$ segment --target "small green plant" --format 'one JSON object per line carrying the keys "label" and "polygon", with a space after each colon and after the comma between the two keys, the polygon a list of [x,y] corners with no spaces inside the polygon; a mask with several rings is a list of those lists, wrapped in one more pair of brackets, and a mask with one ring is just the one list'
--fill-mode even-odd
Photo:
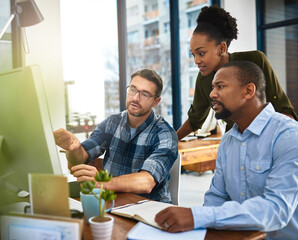
{"label": "small green plant", "polygon": [[[95,180],[96,181],[101,183],[100,191],[99,196],[92,191],[95,187],[95,182],[93,181],[86,181],[81,184],[81,192],[84,194],[92,194],[98,199],[99,203],[99,211],[100,217],[104,218],[104,215],[106,207],[107,202],[116,199],[117,195],[116,193],[115,195],[113,190],[103,189],[103,183],[111,180],[113,176],[109,174],[108,170],[100,170],[96,175],[94,178]],[[102,198],[104,200],[104,204],[102,207]]]}

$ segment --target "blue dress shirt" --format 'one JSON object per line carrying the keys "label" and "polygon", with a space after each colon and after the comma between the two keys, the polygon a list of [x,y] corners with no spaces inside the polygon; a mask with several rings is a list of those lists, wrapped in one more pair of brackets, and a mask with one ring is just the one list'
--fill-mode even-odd
{"label": "blue dress shirt", "polygon": [[158,183],[153,189],[150,194],[140,194],[143,196],[154,200],[166,202],[171,202],[171,198],[168,186],[170,177],[169,172],[178,155],[178,138],[174,129],[159,115],[155,115],[153,111],[143,124],[140,125],[137,129],[132,131],[128,122],[127,110],[120,113],[110,116],[97,126],[96,130],[91,134],[90,138],[83,142],[82,145],[89,155],[89,159],[87,163],[91,161],[104,153],[103,167],[109,171],[114,176],[118,176],[126,174],[135,173],[144,170],[150,173]]}
{"label": "blue dress shirt", "polygon": [[195,228],[208,228],[243,230],[260,230],[267,233],[267,239],[297,239],[298,233],[298,213],[297,209],[298,197],[298,122],[274,111],[273,107],[270,102],[253,121],[247,129],[241,135],[236,124],[222,138],[218,152],[216,164],[216,171],[211,183],[210,188],[205,195],[204,206],[196,207],[192,207]]}

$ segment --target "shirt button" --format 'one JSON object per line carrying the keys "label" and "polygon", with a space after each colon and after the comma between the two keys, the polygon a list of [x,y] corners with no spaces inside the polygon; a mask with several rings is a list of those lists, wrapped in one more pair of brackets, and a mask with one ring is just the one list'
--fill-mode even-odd
{"label": "shirt button", "polygon": [[242,142],[242,146],[245,146],[247,144],[244,142]]}
{"label": "shirt button", "polygon": [[244,169],[243,165],[241,168],[242,172]]}
{"label": "shirt button", "polygon": [[260,166],[256,166],[256,169],[259,170],[260,170]]}
{"label": "shirt button", "polygon": [[241,192],[241,196],[244,196],[244,192]]}

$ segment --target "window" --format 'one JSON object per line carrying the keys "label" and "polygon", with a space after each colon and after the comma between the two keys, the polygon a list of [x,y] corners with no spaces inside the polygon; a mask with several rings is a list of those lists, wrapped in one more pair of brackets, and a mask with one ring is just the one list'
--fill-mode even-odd
{"label": "window", "polygon": [[134,43],[138,42],[139,36],[139,32],[137,31],[133,31],[128,33],[127,34],[127,39],[128,43]]}
{"label": "window", "polygon": [[[13,67],[13,63],[12,42],[12,36],[11,25],[10,25],[0,40],[0,71],[7,71],[12,69]],[[11,13],[10,6],[10,0],[4,0],[0,2],[0,33],[10,17]]]}
{"label": "window", "polygon": [[289,98],[296,112],[298,111],[298,82],[297,77],[298,55],[297,48],[298,50],[298,1],[294,0],[287,0],[283,1],[275,0],[263,0],[258,2],[258,8],[260,19],[258,19],[260,23],[258,27],[260,32],[259,37],[259,43],[258,48],[266,54],[279,80],[283,89]]}
{"label": "window", "polygon": [[170,31],[170,23],[169,22],[165,22],[164,25],[164,33],[169,33]]}
{"label": "window", "polygon": [[[119,113],[119,72],[117,24],[117,14],[116,1],[94,0],[81,0],[77,1],[67,0],[60,1],[61,7],[61,16],[63,67],[63,74],[65,86],[66,106],[66,117],[67,129],[75,133],[81,133],[76,135],[80,140],[84,140],[89,132],[93,131],[97,124],[110,115],[114,113]],[[133,32],[131,38],[134,42],[137,32]],[[87,125],[88,129],[84,129]],[[72,6],[69,12],[70,5]]]}
{"label": "window", "polygon": [[197,24],[196,21],[197,18],[200,12],[199,10],[196,10],[192,11],[188,13],[187,12],[188,28],[195,28]]}
{"label": "window", "polygon": [[127,15],[131,17],[139,15],[138,14],[138,7],[136,4],[135,6],[131,6],[131,7],[127,9]]}
{"label": "window", "polygon": [[[127,52],[128,56],[127,71],[127,75],[129,76],[136,71],[145,68],[153,69],[162,77],[164,85],[161,102],[154,108],[154,113],[162,115],[171,125],[172,121],[172,111],[168,110],[172,107],[171,85],[170,44],[170,39],[168,34],[166,34],[169,30],[169,8],[163,4],[159,5],[157,1],[147,0],[126,0],[126,6],[127,10],[130,6],[139,5],[138,9],[144,9],[144,12],[140,12],[136,22],[136,18],[131,18],[127,13],[127,43],[128,47]],[[130,34],[132,31],[136,31],[136,29],[141,33],[137,41],[132,41]]]}
{"label": "window", "polygon": [[199,71],[195,64],[189,48],[189,42],[192,35],[193,31],[197,24],[196,20],[202,8],[211,4],[208,0],[204,1],[201,1],[185,1],[185,4],[180,4],[180,10],[179,8],[180,16],[180,51],[181,65],[180,63],[181,71],[181,102],[182,110],[181,108],[182,118],[182,124],[187,120],[188,116],[187,114],[191,104],[192,104],[193,100],[196,78]]}

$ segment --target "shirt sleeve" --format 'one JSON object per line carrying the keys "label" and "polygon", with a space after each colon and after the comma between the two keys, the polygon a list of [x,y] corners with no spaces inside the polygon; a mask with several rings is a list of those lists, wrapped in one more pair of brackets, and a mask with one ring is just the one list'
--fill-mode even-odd
{"label": "shirt sleeve", "polygon": [[178,156],[178,138],[176,133],[174,130],[170,131],[164,129],[154,136],[153,140],[154,142],[152,152],[146,160],[145,160],[141,170],[144,170],[150,173],[159,184],[168,176],[169,172]]}
{"label": "shirt sleeve", "polygon": [[81,143],[83,147],[86,151],[88,153],[89,157],[86,162],[86,164],[90,163],[93,160],[103,154],[106,149],[107,142],[110,137],[106,135],[106,127],[108,123],[109,125],[109,118],[107,118],[97,126],[88,139]]}
{"label": "shirt sleeve", "polygon": [[[268,232],[281,229],[287,225],[292,217],[297,207],[298,201],[298,183],[297,179],[298,171],[298,145],[292,142],[298,142],[298,133],[294,131],[288,130],[277,138],[273,151],[273,165],[270,173],[266,181],[264,193],[260,196],[258,196],[245,200],[242,204],[235,201],[225,201],[222,205],[218,205],[226,196],[224,189],[224,185],[215,179],[212,183],[212,185],[206,198],[208,200],[206,205],[210,205],[214,204],[214,206],[192,207],[195,228],[205,228],[209,227],[221,229],[248,230],[259,230]],[[217,177],[219,181],[221,179]]]}
{"label": "shirt sleeve", "polygon": [[194,131],[198,129],[202,126],[208,115],[210,110],[210,103],[211,99],[210,99],[209,95],[211,91],[211,83],[213,78],[213,74],[208,75],[208,77],[204,77],[199,73],[197,78],[193,102],[188,112],[188,115],[190,122],[191,127]]}

